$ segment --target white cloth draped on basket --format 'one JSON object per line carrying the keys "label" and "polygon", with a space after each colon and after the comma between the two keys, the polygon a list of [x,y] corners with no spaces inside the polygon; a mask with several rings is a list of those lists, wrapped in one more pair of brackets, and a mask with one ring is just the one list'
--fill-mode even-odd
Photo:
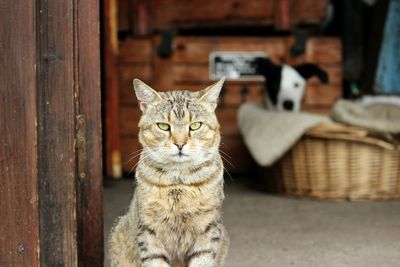
{"label": "white cloth draped on basket", "polygon": [[311,128],[321,123],[331,122],[329,118],[324,116],[314,114],[304,113],[284,112],[268,111],[261,105],[253,103],[245,103],[240,108],[238,114],[238,124],[246,145],[256,162],[261,166],[267,167],[272,165],[278,160]]}

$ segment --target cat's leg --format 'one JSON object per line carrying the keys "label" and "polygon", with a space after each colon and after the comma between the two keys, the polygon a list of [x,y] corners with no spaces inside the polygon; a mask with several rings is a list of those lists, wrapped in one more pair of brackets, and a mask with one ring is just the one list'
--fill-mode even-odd
{"label": "cat's leg", "polygon": [[215,266],[223,266],[223,264],[227,255],[229,247],[230,242],[228,234],[224,226],[221,224],[219,229],[221,230],[221,235],[219,243],[218,250],[216,254],[215,261],[217,265]]}
{"label": "cat's leg", "polygon": [[202,235],[198,237],[193,247],[187,256],[188,267],[220,267],[223,263],[226,256],[229,244],[229,239],[223,225],[219,223],[213,222],[208,225]]}
{"label": "cat's leg", "polygon": [[138,249],[136,241],[135,243],[136,235],[136,230],[133,224],[129,215],[124,215],[126,216],[121,217],[118,222],[112,230],[110,236],[108,244],[110,265],[113,267],[139,267],[140,263]]}
{"label": "cat's leg", "polygon": [[171,267],[171,258],[168,253],[164,246],[161,242],[156,236],[155,231],[144,225],[140,225],[138,230],[137,239],[138,245],[141,264],[142,267]]}

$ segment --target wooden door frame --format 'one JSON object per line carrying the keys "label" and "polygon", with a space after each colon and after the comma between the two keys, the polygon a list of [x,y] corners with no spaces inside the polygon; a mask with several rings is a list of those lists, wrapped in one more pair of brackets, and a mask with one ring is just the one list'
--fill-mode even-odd
{"label": "wooden door frame", "polygon": [[0,193],[0,209],[5,216],[0,216],[0,265],[11,266],[103,266],[102,158],[101,129],[99,7],[98,0],[65,0],[61,1],[33,0],[5,0],[0,6],[1,39],[0,47],[4,56],[0,63],[1,91],[1,125],[0,171],[4,176]]}

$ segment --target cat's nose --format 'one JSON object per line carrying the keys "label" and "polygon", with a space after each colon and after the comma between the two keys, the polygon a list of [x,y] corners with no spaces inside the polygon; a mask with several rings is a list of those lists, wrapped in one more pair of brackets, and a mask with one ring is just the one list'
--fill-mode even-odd
{"label": "cat's nose", "polygon": [[186,143],[184,142],[178,142],[174,143],[178,148],[180,150],[182,150],[184,146]]}

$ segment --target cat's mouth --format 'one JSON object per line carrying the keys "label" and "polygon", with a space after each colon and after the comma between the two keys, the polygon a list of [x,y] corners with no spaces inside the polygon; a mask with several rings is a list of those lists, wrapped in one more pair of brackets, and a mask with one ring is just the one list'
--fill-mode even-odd
{"label": "cat's mouth", "polygon": [[187,154],[185,154],[181,152],[174,154],[173,156],[176,160],[181,161],[183,160],[184,161],[189,159],[191,157]]}
{"label": "cat's mouth", "polygon": [[174,155],[180,157],[188,157],[190,156],[181,152],[178,153]]}

